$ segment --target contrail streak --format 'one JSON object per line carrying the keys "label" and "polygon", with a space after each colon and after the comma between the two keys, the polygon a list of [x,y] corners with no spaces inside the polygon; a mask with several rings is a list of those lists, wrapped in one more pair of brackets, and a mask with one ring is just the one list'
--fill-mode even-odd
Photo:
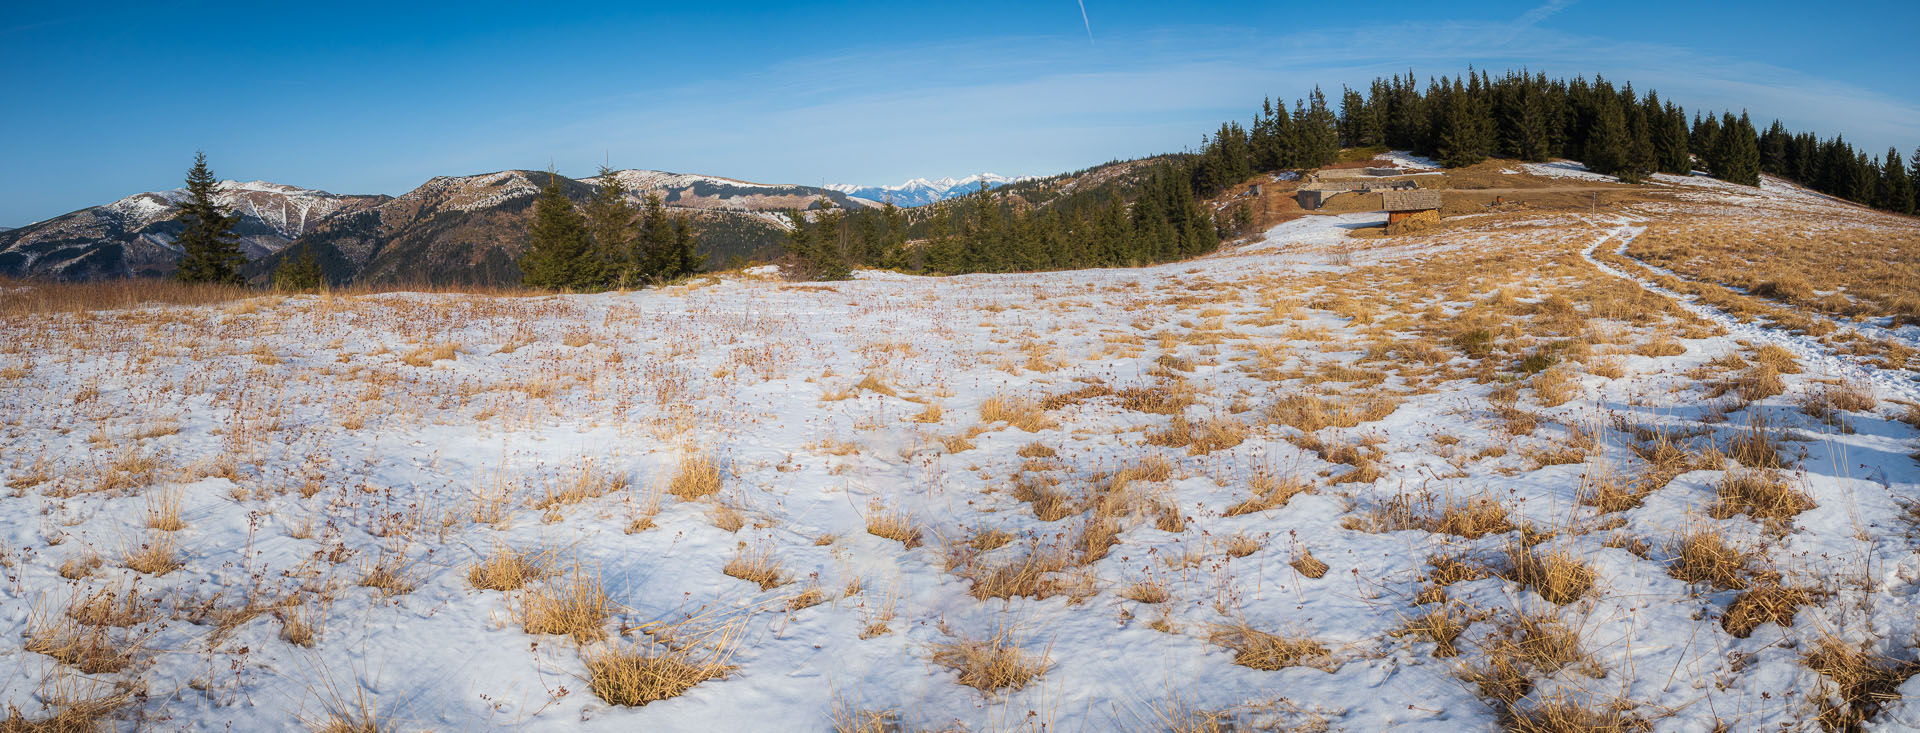
{"label": "contrail streak", "polygon": [[1077,0],[1083,19],[1083,24],[1085,25],[1090,44],[1094,43],[1094,39],[1091,32],[1090,23],[1084,5],[1084,0]]}

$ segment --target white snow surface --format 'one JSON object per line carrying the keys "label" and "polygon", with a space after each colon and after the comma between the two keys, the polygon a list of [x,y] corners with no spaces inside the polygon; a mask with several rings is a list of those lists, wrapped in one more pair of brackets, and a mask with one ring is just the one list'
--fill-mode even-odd
{"label": "white snow surface", "polygon": [[1519,167],[1530,174],[1549,178],[1572,179],[1588,181],[1619,183],[1619,178],[1592,172],[1583,164],[1576,161],[1561,160],[1544,163],[1523,163]]}
{"label": "white snow surface", "polygon": [[1443,167],[1436,161],[1430,158],[1415,155],[1408,151],[1391,151],[1385,154],[1376,157],[1392,162],[1396,167],[1413,170],[1439,170]]}
{"label": "white snow surface", "polygon": [[[1593,259],[1597,247],[1626,244],[1641,225],[1621,219],[1575,249],[1603,273],[1673,299],[1726,332],[1685,341],[1681,357],[1621,355],[1627,378],[1576,373],[1577,398],[1559,406],[1519,403],[1542,419],[1538,437],[1508,436],[1490,414],[1491,385],[1463,378],[1410,398],[1380,421],[1318,433],[1331,441],[1373,441],[1385,454],[1375,482],[1330,484],[1343,467],[1293,445],[1300,432],[1259,420],[1260,410],[1291,389],[1250,375],[1256,347],[1274,348],[1287,369],[1354,364],[1367,342],[1314,341],[1310,330],[1355,334],[1366,325],[1312,303],[1329,292],[1294,276],[1364,277],[1364,267],[1436,261],[1541,235],[1488,228],[1394,241],[1346,238],[1381,215],[1308,216],[1271,228],[1258,242],[1198,260],[1137,269],[925,278],[869,271],[850,282],[780,285],[767,270],[635,293],[517,298],[401,293],[49,317],[31,325],[49,353],[1,353],[10,494],[0,499],[9,581],[0,587],[0,645],[10,656],[0,702],[37,712],[50,658],[21,650],[27,636],[87,592],[132,589],[161,610],[137,628],[147,650],[130,672],[90,676],[83,686],[142,680],[139,728],[290,731],[326,715],[327,699],[363,697],[401,730],[822,730],[844,709],[893,710],[914,729],[1158,730],[1175,710],[1229,710],[1241,726],[1323,724],[1328,730],[1491,730],[1500,714],[1458,676],[1492,626],[1470,626],[1460,659],[1435,658],[1433,644],[1392,633],[1429,608],[1412,602],[1431,553],[1497,556],[1515,533],[1468,540],[1415,530],[1366,532],[1344,526],[1372,506],[1415,491],[1501,497],[1517,522],[1545,527],[1619,520],[1617,531],[1566,532],[1543,542],[1592,566],[1599,592],[1561,607],[1497,576],[1453,584],[1450,597],[1493,612],[1546,614],[1578,629],[1597,676],[1575,667],[1537,676],[1537,695],[1632,701],[1657,730],[1813,729],[1810,695],[1822,682],[1799,660],[1822,631],[1910,660],[1920,631],[1920,568],[1901,503],[1920,499],[1919,436],[1888,403],[1850,417],[1853,433],[1824,428],[1796,412],[1795,401],[1829,376],[1869,382],[1885,397],[1914,397],[1912,375],[1874,369],[1763,325],[1741,324]],[[1779,535],[1744,516],[1708,517],[1722,470],[1685,472],[1631,510],[1602,516],[1577,502],[1585,466],[1532,464],[1521,453],[1592,429],[1616,466],[1634,461],[1605,417],[1717,436],[1740,423],[1712,424],[1688,370],[1740,349],[1740,339],[1784,345],[1808,365],[1783,394],[1751,405],[1805,452],[1792,480],[1818,503]],[[604,643],[630,644],[687,617],[728,620],[739,636],[728,675],[641,707],[610,706],[591,693],[581,649],[565,637],[527,634],[513,618],[521,594],[473,589],[466,570],[498,547],[547,548],[601,578],[614,607]],[[1173,475],[1138,488],[1189,517],[1179,533],[1130,516],[1109,554],[1087,565],[1088,595],[979,600],[947,565],[947,544],[992,527],[1022,538],[983,556],[999,562],[1080,526],[1078,517],[1046,523],[1010,494],[1017,477],[1048,476],[1074,495],[1151,453],[1169,460]],[[1716,622],[1734,595],[1669,577],[1670,538],[1699,527],[1714,527],[1794,583],[1840,582],[1831,601],[1737,639]],[[1184,360],[1199,398],[1181,417],[1250,423],[1246,442],[1201,456],[1144,442],[1171,419],[1098,398],[1060,408],[1030,430],[979,417],[988,400],[1151,385],[1167,359]],[[981,694],[932,659],[934,645],[1002,630],[1048,660],[1045,672],[1022,688]],[[1265,671],[1235,665],[1211,630],[1237,622],[1327,645],[1329,663]],[[314,646],[288,645],[272,610],[241,617],[228,629],[189,620],[198,601],[231,610],[246,596],[307,602],[332,587]],[[120,566],[121,549],[151,541],[149,496],[180,497],[179,570],[151,576]],[[704,501],[663,498],[648,530],[628,530],[683,458],[699,452],[720,462],[725,489]],[[1229,517],[1259,470],[1295,476],[1315,486],[1281,506]],[[741,549],[772,551],[791,582],[768,591],[720,571]],[[531,505],[579,471],[620,479],[626,487],[549,511]],[[1876,720],[1891,731],[1920,728],[1920,684],[1910,680]],[[415,587],[392,597],[357,584],[368,567],[397,557]],[[907,513],[925,534],[916,547],[866,533],[868,516]],[[129,454],[159,463],[126,493],[94,489]],[[1157,339],[1205,324],[1202,308],[1222,307],[1220,343]],[[61,578],[60,565],[94,551],[107,561],[82,581]],[[1155,605],[1121,596],[1130,583],[1164,582],[1172,597]],[[1304,549],[1333,568],[1315,580],[1288,565]],[[457,344],[452,360],[409,360],[418,346]],[[1608,543],[1615,534],[1652,541],[1650,560]],[[786,599],[817,583],[825,603],[789,611]],[[1219,549],[1238,534],[1259,539],[1250,554],[1231,558]],[[494,496],[506,496],[500,523],[471,521]],[[1271,320],[1263,292],[1293,304],[1298,316]],[[738,532],[714,526],[720,506],[744,515]],[[1190,311],[1168,299],[1211,281]],[[1031,443],[1056,449],[1053,459],[1019,455]],[[945,416],[914,422],[933,403]]]}

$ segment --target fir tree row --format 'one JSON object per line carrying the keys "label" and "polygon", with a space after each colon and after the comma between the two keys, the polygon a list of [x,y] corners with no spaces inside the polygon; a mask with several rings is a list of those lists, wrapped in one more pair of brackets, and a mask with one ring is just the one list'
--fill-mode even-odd
{"label": "fir tree row", "polygon": [[1495,156],[1536,162],[1560,157],[1581,162],[1594,171],[1637,183],[1653,173],[1688,175],[1698,167],[1723,180],[1757,187],[1762,171],[1792,180],[1822,192],[1899,213],[1914,213],[1920,182],[1920,163],[1903,162],[1896,149],[1874,159],[1838,138],[1822,139],[1811,133],[1790,134],[1778,120],[1764,134],[1758,133],[1747,114],[1695,115],[1690,126],[1685,110],[1650,91],[1639,95],[1629,83],[1618,88],[1604,78],[1549,79],[1545,74],[1508,71],[1500,78],[1472,70],[1458,77],[1429,79],[1423,90],[1412,75],[1375,79],[1365,92],[1343,88],[1339,116],[1333,117],[1317,87],[1307,102],[1296,101],[1292,114],[1268,101],[1256,115],[1251,132],[1232,122],[1204,140],[1194,188],[1208,196],[1254,173],[1318,167],[1334,161],[1340,147],[1387,146],[1431,157],[1448,167],[1464,167]]}
{"label": "fir tree row", "polygon": [[696,253],[697,238],[686,215],[670,216],[658,194],[649,194],[637,211],[629,199],[629,192],[610,168],[602,166],[594,194],[581,211],[566,194],[560,176],[552,171],[536,202],[529,229],[530,243],[519,264],[525,286],[558,290],[591,291],[661,284],[698,272],[705,259]]}
{"label": "fir tree row", "polygon": [[789,276],[808,279],[845,279],[854,267],[878,267],[916,273],[955,274],[1142,265],[1186,258],[1212,251],[1221,241],[1213,217],[1194,190],[1194,168],[1182,161],[1148,165],[1130,198],[1104,187],[1057,196],[1040,208],[1005,190],[979,192],[928,207],[912,222],[894,205],[851,212],[817,205],[812,215],[790,211]]}

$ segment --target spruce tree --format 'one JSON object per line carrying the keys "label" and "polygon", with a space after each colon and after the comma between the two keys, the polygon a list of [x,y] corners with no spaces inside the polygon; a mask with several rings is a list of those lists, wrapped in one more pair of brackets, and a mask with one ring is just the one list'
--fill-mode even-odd
{"label": "spruce tree", "polygon": [[1445,167],[1453,168],[1469,166],[1482,161],[1474,120],[1469,109],[1470,105],[1467,95],[1457,88],[1448,97],[1444,104],[1445,112],[1439,127],[1438,151],[1439,161]]}
{"label": "spruce tree", "polygon": [[1710,113],[1702,117],[1696,115],[1690,135],[1689,142],[1690,152],[1701,157],[1710,173],[1713,169],[1714,157],[1717,146],[1720,129],[1719,119]]}
{"label": "spruce tree", "polygon": [[208,166],[204,152],[197,152],[195,160],[186,177],[187,198],[176,205],[175,220],[185,227],[176,241],[183,251],[175,277],[182,282],[243,286],[246,282],[240,271],[246,262],[233,228],[239,221],[239,215],[222,213],[214,200],[218,182]]}
{"label": "spruce tree", "polygon": [[1920,147],[1917,147],[1913,155],[1908,159],[1910,190],[1914,192],[1915,202],[1915,213],[1920,213]]}
{"label": "spruce tree", "polygon": [[656,284],[672,279],[678,275],[677,252],[672,218],[667,212],[663,201],[658,194],[650,192],[646,197],[640,215],[639,234],[632,242],[630,258],[635,264],[637,276],[643,283]]}
{"label": "spruce tree", "polygon": [[1653,132],[1648,118],[1641,107],[1627,103],[1624,111],[1628,117],[1626,155],[1623,168],[1616,174],[1625,182],[1640,183],[1659,168],[1653,142]]}
{"label": "spruce tree", "polygon": [[790,209],[786,213],[791,226],[788,240],[789,264],[783,268],[787,277],[794,280],[843,280],[851,278],[851,269],[844,259],[838,239],[839,216],[827,200],[821,199],[814,205],[820,209],[816,220],[810,223],[803,212]]}
{"label": "spruce tree", "polygon": [[1504,104],[1502,119],[1503,147],[1511,157],[1532,162],[1546,161],[1549,156],[1546,109],[1540,94],[1526,77],[1521,77]]}
{"label": "spruce tree", "polygon": [[1626,124],[1619,106],[1611,100],[1603,98],[1595,110],[1591,128],[1587,133],[1581,161],[1596,173],[1629,177],[1633,175],[1631,171],[1631,144]]}
{"label": "spruce tree", "polygon": [[1915,192],[1911,185],[1905,166],[1897,149],[1890,147],[1883,161],[1882,170],[1882,201],[1878,204],[1880,208],[1904,214],[1915,213]]}
{"label": "spruce tree", "polygon": [[1736,120],[1729,111],[1723,115],[1710,162],[1715,177],[1734,183],[1758,187],[1760,156],[1757,143],[1757,136],[1746,113]]}
{"label": "spruce tree", "polygon": [[706,257],[698,253],[698,238],[690,217],[683,214],[674,218],[673,231],[673,268],[668,279],[677,279],[697,274],[705,267]]}
{"label": "spruce tree", "polygon": [[317,261],[311,245],[302,245],[297,256],[289,253],[275,270],[272,277],[273,285],[280,290],[300,292],[314,291],[325,287],[327,283],[323,272]]}
{"label": "spruce tree", "polygon": [[1364,100],[1357,91],[1343,86],[1343,90],[1339,123],[1341,144],[1348,147],[1359,147],[1376,144],[1366,136],[1368,112]]}
{"label": "spruce tree", "polygon": [[1689,132],[1685,112],[1669,102],[1663,109],[1663,115],[1655,134],[1655,151],[1659,170],[1666,173],[1683,176],[1690,175],[1693,169],[1691,154],[1688,145]]}
{"label": "spruce tree", "polygon": [[1325,96],[1317,86],[1309,96],[1310,104],[1305,116],[1305,129],[1300,132],[1304,155],[1300,167],[1320,167],[1334,162],[1338,157],[1340,150],[1338,120],[1329,107]]}
{"label": "spruce tree", "polygon": [[599,168],[598,186],[586,206],[585,216],[591,234],[593,255],[603,274],[603,287],[630,287],[642,283],[638,269],[630,258],[636,236],[635,223],[636,211],[628,198],[629,192],[610,167],[605,165]]}
{"label": "spruce tree", "polygon": [[520,262],[523,284],[535,288],[558,290],[596,290],[602,280],[601,271],[591,246],[589,229],[585,217],[577,211],[565,191],[561,176],[550,169],[547,183],[535,202],[533,218],[529,226],[530,243]]}

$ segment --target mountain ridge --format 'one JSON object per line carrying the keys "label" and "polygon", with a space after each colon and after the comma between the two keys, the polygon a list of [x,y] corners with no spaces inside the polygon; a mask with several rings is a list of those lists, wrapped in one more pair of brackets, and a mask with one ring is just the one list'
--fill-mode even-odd
{"label": "mountain ridge", "polygon": [[[223,180],[217,184],[216,204],[241,218],[236,227],[252,278],[263,279],[295,246],[310,247],[333,281],[436,282],[499,281],[519,276],[512,262],[524,247],[526,221],[532,201],[546,181],[546,172],[513,169],[466,175],[435,176],[399,196],[340,194],[275,182]],[[186,194],[183,188],[138,193],[17,228],[0,228],[0,275],[75,280],[171,274],[179,255],[173,211]],[[640,169],[613,171],[637,206],[657,194],[672,212],[691,217],[701,234],[703,251],[716,266],[733,257],[767,257],[777,253],[786,228],[783,210],[810,208],[823,198],[845,209],[878,205],[841,192],[812,186],[752,182],[718,176]],[[579,202],[591,196],[601,178],[566,179],[567,195]]]}
{"label": "mountain ridge", "polygon": [[891,202],[898,206],[912,208],[931,204],[984,190],[990,190],[1037,178],[1032,176],[1002,176],[989,172],[982,172],[961,178],[945,177],[939,179],[913,178],[901,184],[885,186],[865,186],[853,184],[827,184],[824,188],[871,202]]}

